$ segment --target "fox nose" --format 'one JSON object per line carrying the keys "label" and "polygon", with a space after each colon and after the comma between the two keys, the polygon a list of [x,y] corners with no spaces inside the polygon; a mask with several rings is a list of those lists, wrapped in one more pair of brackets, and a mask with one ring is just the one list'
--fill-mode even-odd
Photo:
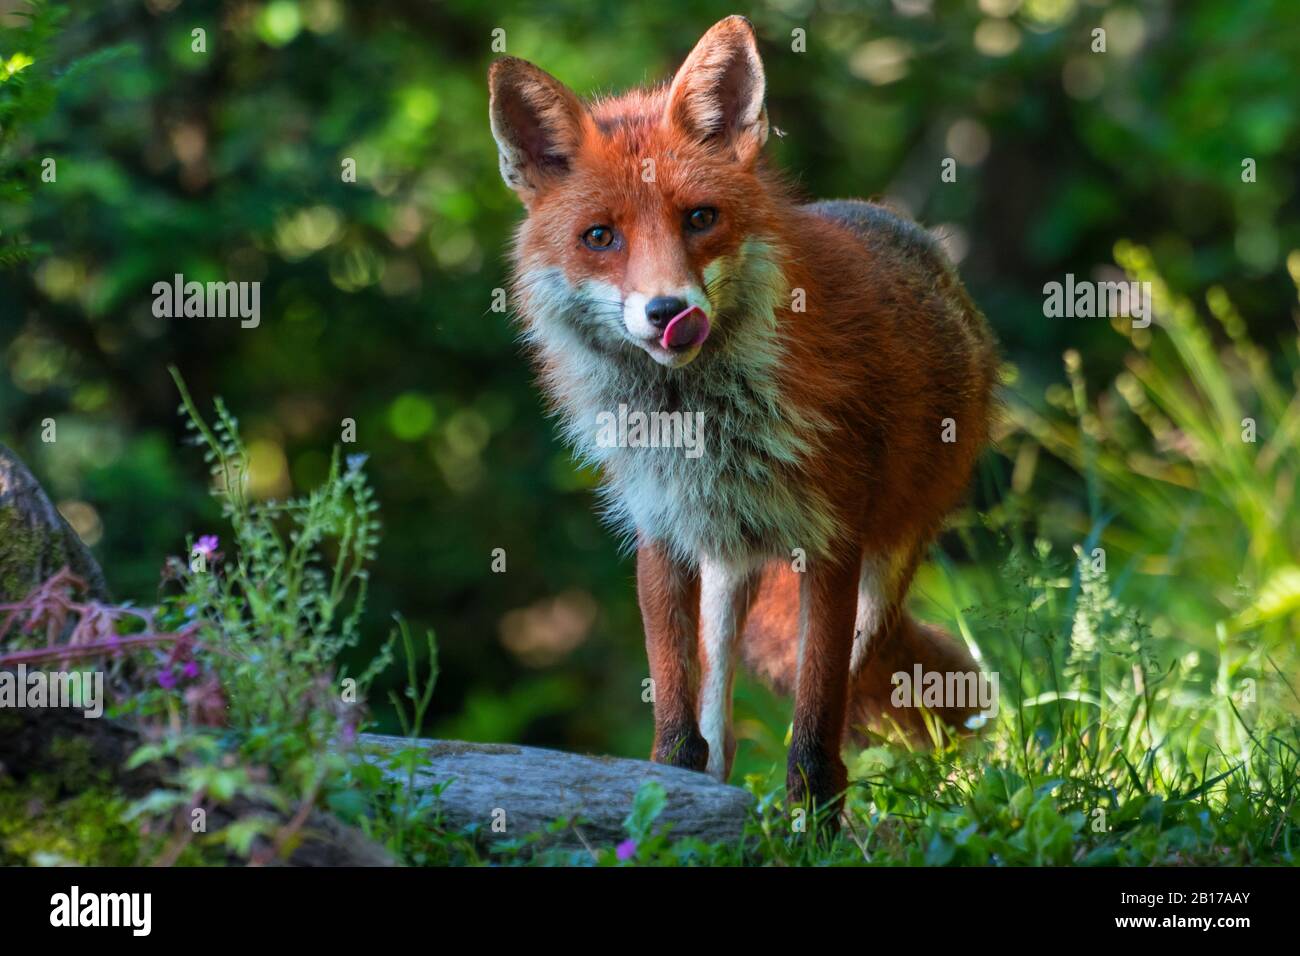
{"label": "fox nose", "polygon": [[687,303],[680,298],[668,296],[660,296],[652,299],[646,304],[646,315],[651,325],[660,330],[664,329],[672,318],[687,309]]}

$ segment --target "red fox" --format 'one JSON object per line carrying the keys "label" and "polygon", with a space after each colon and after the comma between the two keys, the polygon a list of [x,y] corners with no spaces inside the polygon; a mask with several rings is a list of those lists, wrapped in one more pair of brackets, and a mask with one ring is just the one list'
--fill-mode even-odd
{"label": "red fox", "polygon": [[[764,73],[751,24],[735,15],[712,26],[667,85],[585,103],[559,81],[525,60],[503,56],[490,69],[490,120],[503,178],[527,208],[513,248],[514,300],[546,394],[570,444],[603,472],[602,497],[612,523],[635,545],[638,595],[654,692],[654,760],[728,777],[736,744],[731,728],[733,674],[739,655],[795,699],[786,784],[789,801],[838,808],[848,781],[841,751],[846,733],[887,716],[915,733],[923,724],[915,709],[891,704],[891,674],[900,671],[979,671],[963,644],[908,617],[903,604],[917,563],[962,494],[989,434],[997,360],[994,337],[935,239],[922,228],[877,205],[855,199],[801,204],[761,155],[768,133]],[[703,447],[693,456],[658,442],[601,440],[598,422],[620,411],[701,414]],[[952,707],[938,716],[958,725],[972,710]]]}

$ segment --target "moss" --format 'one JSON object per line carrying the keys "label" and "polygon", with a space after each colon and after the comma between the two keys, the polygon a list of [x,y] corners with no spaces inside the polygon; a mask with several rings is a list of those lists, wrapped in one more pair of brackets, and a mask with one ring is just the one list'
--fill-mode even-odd
{"label": "moss", "polygon": [[25,522],[13,503],[0,505],[0,540],[6,544],[0,551],[0,601],[19,601],[31,591],[33,572],[43,564],[42,557],[47,544],[42,535]]}
{"label": "moss", "polygon": [[439,742],[429,745],[425,753],[431,758],[454,756],[473,753],[496,755],[522,754],[522,749],[517,746],[508,744],[456,742]]}
{"label": "moss", "polygon": [[89,785],[104,785],[112,776],[109,768],[97,765],[94,761],[91,741],[83,737],[63,736],[51,741],[50,754],[58,768],[52,775],[62,792],[75,792],[83,790]]}
{"label": "moss", "polygon": [[422,739],[413,745],[404,738],[387,738],[382,741],[364,741],[360,748],[364,754],[381,757],[401,751],[413,746],[418,748],[423,747],[424,754],[430,759],[475,753],[495,755],[509,755],[523,753],[522,748],[516,745],[495,743],[482,743],[455,741],[441,741],[427,742]]}
{"label": "moss", "polygon": [[10,602],[22,599],[38,584],[66,565],[85,582],[87,595],[106,600],[108,592],[101,570],[93,556],[58,512],[33,476],[12,453],[0,445],[0,539],[5,545],[0,551],[0,601]]}
{"label": "moss", "polygon": [[142,840],[136,825],[122,821],[130,801],[104,787],[90,787],[66,799],[57,799],[61,782],[50,776],[35,776],[27,779],[20,788],[8,783],[0,783],[0,865],[47,865],[57,863],[103,866],[127,866],[141,863]]}
{"label": "moss", "polygon": [[[19,786],[0,777],[0,866],[66,865],[101,866],[137,866],[149,863],[163,852],[170,834],[165,831],[150,834],[143,831],[138,822],[125,819],[132,802],[128,797],[103,784],[85,785],[74,795],[61,797],[61,781],[55,775],[32,775]],[[227,861],[222,847],[195,840],[180,855],[174,864],[184,866],[221,864]]]}

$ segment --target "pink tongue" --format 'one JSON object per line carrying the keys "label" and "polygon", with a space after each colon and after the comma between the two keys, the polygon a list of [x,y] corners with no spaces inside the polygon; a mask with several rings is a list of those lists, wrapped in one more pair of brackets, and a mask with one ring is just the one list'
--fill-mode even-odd
{"label": "pink tongue", "polygon": [[697,306],[691,306],[672,318],[664,330],[659,344],[666,349],[675,349],[698,346],[704,342],[710,331],[710,324],[706,313]]}

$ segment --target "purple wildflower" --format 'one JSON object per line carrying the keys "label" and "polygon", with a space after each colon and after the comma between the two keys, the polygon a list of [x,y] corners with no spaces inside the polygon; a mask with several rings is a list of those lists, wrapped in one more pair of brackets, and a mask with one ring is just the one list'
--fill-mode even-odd
{"label": "purple wildflower", "polygon": [[621,861],[625,861],[630,859],[636,855],[638,845],[636,841],[632,839],[628,839],[616,845],[616,853],[617,859]]}
{"label": "purple wildflower", "polygon": [[219,543],[219,538],[215,535],[203,535],[197,541],[194,546],[194,551],[210,558],[217,550]]}
{"label": "purple wildflower", "polygon": [[194,660],[190,660],[184,665],[182,673],[185,678],[190,679],[194,679],[199,675],[200,671],[198,663]]}
{"label": "purple wildflower", "polygon": [[159,686],[165,689],[170,690],[176,688],[177,680],[174,674],[170,668],[159,669],[157,676],[157,682]]}

